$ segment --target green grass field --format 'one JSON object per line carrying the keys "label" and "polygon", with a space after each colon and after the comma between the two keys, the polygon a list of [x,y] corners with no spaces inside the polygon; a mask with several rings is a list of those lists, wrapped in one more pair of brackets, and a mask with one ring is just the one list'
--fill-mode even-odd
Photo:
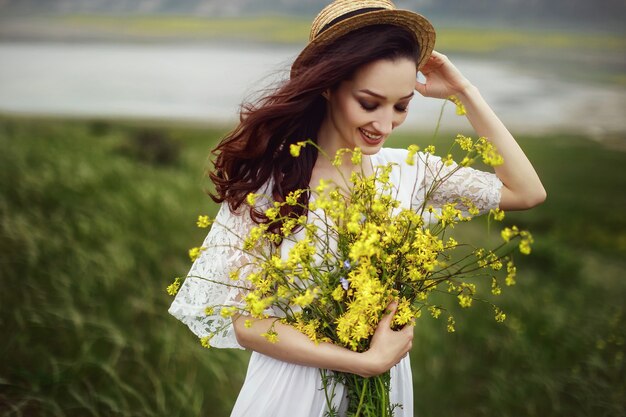
{"label": "green grass field", "polygon": [[[200,242],[206,232],[195,227],[196,215],[215,212],[215,206],[202,190],[209,185],[202,175],[208,152],[225,131],[217,129],[152,126],[128,123],[0,118],[0,307],[0,413],[5,416],[227,416],[244,377],[247,352],[203,349],[188,328],[166,313],[171,299],[164,290],[173,278],[190,268],[186,250]],[[417,416],[622,416],[626,414],[625,316],[626,278],[626,153],[605,148],[586,138],[562,133],[537,137],[520,137],[520,142],[536,166],[548,190],[548,202],[529,212],[509,214],[505,222],[531,228],[537,241],[532,256],[518,260],[518,285],[503,293],[500,303],[508,315],[504,325],[494,322],[491,310],[479,304],[457,315],[457,333],[446,334],[444,323],[425,317],[418,321],[412,358]],[[431,142],[428,137],[403,135],[394,139],[392,146]],[[460,232],[485,236],[481,225]],[[449,143],[451,136],[441,135],[438,145]]]}

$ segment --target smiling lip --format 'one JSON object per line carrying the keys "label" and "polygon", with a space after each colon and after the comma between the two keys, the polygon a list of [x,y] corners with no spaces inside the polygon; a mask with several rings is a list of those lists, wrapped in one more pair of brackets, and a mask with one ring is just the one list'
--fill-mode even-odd
{"label": "smiling lip", "polygon": [[[361,136],[366,143],[370,145],[376,145],[380,144],[383,140],[384,139],[384,135],[373,135],[372,133],[361,128],[359,128],[359,133],[360,131]],[[376,136],[374,137],[371,136]]]}

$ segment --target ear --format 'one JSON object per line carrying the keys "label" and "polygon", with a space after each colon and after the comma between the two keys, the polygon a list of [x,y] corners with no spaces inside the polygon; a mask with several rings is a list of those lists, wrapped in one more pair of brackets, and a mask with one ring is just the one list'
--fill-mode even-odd
{"label": "ear", "polygon": [[328,89],[326,90],[322,93],[322,95],[326,100],[329,100],[330,94],[330,89]]}

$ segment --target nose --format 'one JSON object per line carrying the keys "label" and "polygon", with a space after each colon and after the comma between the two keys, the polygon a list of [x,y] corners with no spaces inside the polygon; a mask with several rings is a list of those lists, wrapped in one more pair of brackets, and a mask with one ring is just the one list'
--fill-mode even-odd
{"label": "nose", "polygon": [[386,112],[383,114],[381,114],[373,124],[374,129],[381,134],[385,135],[389,135],[392,131],[394,127],[393,120],[393,115]]}

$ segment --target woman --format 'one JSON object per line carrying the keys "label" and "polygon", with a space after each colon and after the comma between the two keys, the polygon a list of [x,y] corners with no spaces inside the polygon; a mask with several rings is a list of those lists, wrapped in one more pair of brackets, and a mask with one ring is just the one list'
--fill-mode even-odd
{"label": "woman", "polygon": [[[323,10],[313,22],[310,43],[293,63],[290,80],[255,106],[247,105],[242,112],[241,124],[216,147],[215,169],[210,175],[216,186],[215,200],[222,203],[216,222],[203,245],[206,249],[195,263],[170,309],[171,313],[185,323],[199,336],[205,336],[225,327],[211,341],[212,346],[245,348],[253,351],[245,382],[231,416],[323,416],[327,410],[319,368],[371,376],[391,370],[391,401],[403,405],[394,412],[397,417],[413,416],[412,381],[408,353],[412,346],[413,326],[392,332],[390,325],[393,314],[386,315],[379,324],[368,351],[359,353],[328,343],[314,344],[309,338],[292,327],[277,322],[278,343],[271,343],[262,336],[274,319],[253,320],[250,327],[237,317],[232,318],[232,325],[216,311],[207,316],[204,311],[207,305],[239,305],[242,295],[240,290],[213,282],[229,282],[228,272],[247,263],[247,255],[235,249],[251,228],[264,220],[262,202],[251,207],[246,204],[246,195],[260,191],[281,202],[290,191],[315,187],[321,179],[332,179],[339,183],[340,173],[311,146],[304,147],[299,158],[289,155],[289,145],[311,138],[330,156],[338,149],[360,147],[363,153],[362,166],[343,164],[341,170],[363,169],[367,175],[375,166],[395,162],[399,165],[392,177],[404,206],[418,205],[442,161],[431,156],[427,162],[419,155],[411,168],[406,163],[406,150],[382,148],[394,128],[403,123],[415,91],[425,97],[444,98],[455,95],[466,108],[468,118],[478,135],[487,137],[498,149],[505,161],[494,174],[463,167],[432,196],[431,204],[438,205],[460,197],[468,197],[483,211],[498,207],[505,210],[528,209],[545,200],[545,191],[531,164],[513,138],[472,85],[445,56],[433,51],[435,35],[431,23],[414,12],[397,10],[389,0],[356,1],[337,0]],[[341,413],[345,405],[343,388],[338,386],[333,401]],[[284,258],[295,241],[284,240],[278,249]],[[426,82],[416,82],[418,69],[424,74]],[[310,195],[302,195],[305,204]],[[245,276],[245,266],[239,276]]]}

